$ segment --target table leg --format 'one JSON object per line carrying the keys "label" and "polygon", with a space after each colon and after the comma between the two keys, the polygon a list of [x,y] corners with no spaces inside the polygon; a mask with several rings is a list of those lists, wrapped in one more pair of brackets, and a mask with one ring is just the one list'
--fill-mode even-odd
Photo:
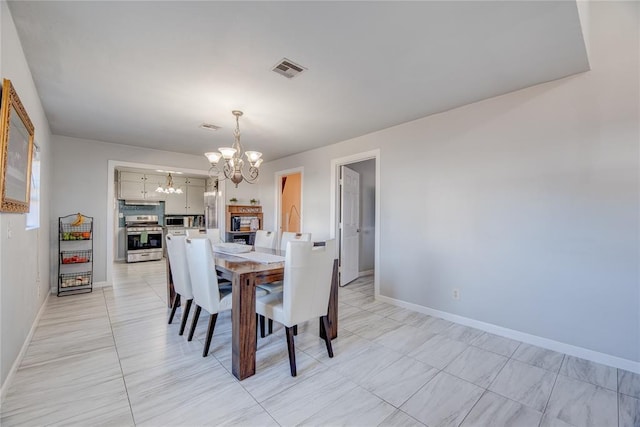
{"label": "table leg", "polygon": [[172,279],[171,270],[171,268],[168,256],[166,258],[166,266],[167,288],[167,304],[169,308],[172,308],[172,304],[171,304],[175,297],[175,291]]}
{"label": "table leg", "polygon": [[255,374],[256,338],[255,284],[255,275],[250,273],[240,275],[234,275],[232,281],[232,372],[240,381]]}
{"label": "table leg", "polygon": [[[335,339],[338,335],[338,289],[339,285],[338,282],[339,278],[338,271],[338,259],[334,260],[331,286],[331,290],[327,312],[327,316],[330,330],[326,331],[330,339]],[[325,333],[321,318],[319,322],[320,337],[324,339],[325,337]]]}

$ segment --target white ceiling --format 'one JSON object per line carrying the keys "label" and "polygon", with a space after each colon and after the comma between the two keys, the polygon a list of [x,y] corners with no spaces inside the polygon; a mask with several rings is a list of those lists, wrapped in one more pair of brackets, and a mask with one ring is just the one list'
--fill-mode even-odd
{"label": "white ceiling", "polygon": [[[233,108],[245,111],[240,123],[244,148],[263,151],[266,161],[348,139],[497,95],[588,70],[588,63],[575,1],[376,2],[299,2],[71,1],[19,1],[8,2],[52,130],[56,134],[200,155],[205,151],[232,144]],[[285,56],[309,69],[291,80],[270,71]],[[223,127],[217,133],[198,128],[206,121]]]}

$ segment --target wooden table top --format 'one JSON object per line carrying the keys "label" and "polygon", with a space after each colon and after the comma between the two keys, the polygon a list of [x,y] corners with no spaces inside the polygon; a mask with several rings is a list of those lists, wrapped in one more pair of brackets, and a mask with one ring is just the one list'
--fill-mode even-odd
{"label": "wooden table top", "polygon": [[[230,254],[218,252],[214,252],[216,268],[221,274],[223,278],[230,280],[232,274],[237,274],[258,273],[257,276],[264,276],[264,280],[258,280],[256,284],[268,282],[273,279],[266,279],[272,275],[282,275],[284,272],[284,262],[264,263],[250,260]],[[260,252],[278,255],[283,255],[282,251],[259,248],[255,252]]]}

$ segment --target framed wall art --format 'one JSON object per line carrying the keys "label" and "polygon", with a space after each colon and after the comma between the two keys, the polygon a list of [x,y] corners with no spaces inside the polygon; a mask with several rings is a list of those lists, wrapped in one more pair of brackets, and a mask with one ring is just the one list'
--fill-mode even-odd
{"label": "framed wall art", "polygon": [[10,80],[4,79],[2,84],[0,115],[0,212],[25,213],[29,211],[31,166],[34,135],[34,127]]}

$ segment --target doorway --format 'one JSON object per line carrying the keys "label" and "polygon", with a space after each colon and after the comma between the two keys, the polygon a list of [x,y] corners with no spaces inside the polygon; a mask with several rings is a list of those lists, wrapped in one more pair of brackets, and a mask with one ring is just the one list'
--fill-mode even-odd
{"label": "doorway", "polygon": [[283,232],[290,232],[301,233],[303,229],[303,218],[302,205],[303,195],[302,191],[303,177],[303,168],[298,168],[276,173],[276,187],[277,195],[276,200],[277,214],[276,212],[278,236],[280,239]]}
{"label": "doorway", "polygon": [[374,275],[374,293],[378,294],[379,284],[377,267],[379,263],[379,208],[380,204],[379,189],[379,149],[332,161],[332,222],[332,237],[336,238],[339,247],[340,277],[340,286],[344,286],[358,278],[370,275]]}
{"label": "doorway", "polygon": [[[113,279],[113,270],[114,264],[119,258],[119,240],[124,240],[124,219],[120,218],[119,211],[118,192],[116,175],[118,170],[122,168],[129,168],[154,171],[161,170],[178,170],[186,174],[191,174],[194,176],[208,176],[208,171],[184,168],[173,166],[129,162],[113,160],[108,160],[108,175],[107,198],[107,214],[106,227],[107,231],[105,248],[106,258],[106,283],[111,284]],[[219,213],[221,219],[224,219],[224,214]],[[222,199],[224,199],[224,193],[222,193]]]}
{"label": "doorway", "polygon": [[282,232],[290,232],[301,233],[301,217],[300,213],[301,191],[301,181],[302,177],[300,172],[299,172],[281,177],[281,220]]}

